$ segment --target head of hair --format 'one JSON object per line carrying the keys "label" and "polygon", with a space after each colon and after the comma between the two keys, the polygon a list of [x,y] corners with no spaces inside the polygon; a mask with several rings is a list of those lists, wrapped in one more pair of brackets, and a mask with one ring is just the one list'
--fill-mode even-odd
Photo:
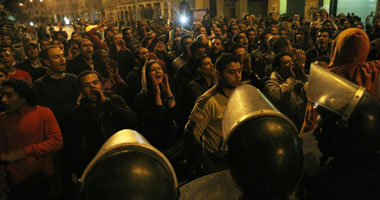
{"label": "head of hair", "polygon": [[286,52],[281,52],[275,56],[272,62],[273,71],[274,70],[276,70],[280,65],[280,59],[284,56],[288,56],[292,57],[292,55],[290,53]]}
{"label": "head of hair", "polygon": [[11,50],[9,51],[13,54],[15,51],[14,47],[10,45],[6,45],[4,44],[0,46],[0,49],[3,51],[8,51],[9,48]]}
{"label": "head of hair", "polygon": [[134,52],[134,57],[135,59],[139,57],[139,51],[142,49],[147,49],[145,47],[141,46],[137,48]]}
{"label": "head of hair", "polygon": [[78,74],[78,79],[77,79],[80,87],[81,85],[81,81],[82,81],[81,79],[85,76],[90,74],[94,74],[97,75],[98,79],[101,80],[102,80],[102,76],[98,72],[90,70],[85,70]]}
{"label": "head of hair", "polygon": [[275,55],[284,51],[285,51],[286,47],[288,47],[289,43],[289,42],[286,38],[280,37],[274,42],[273,48],[272,50]]}
{"label": "head of hair", "polygon": [[247,29],[245,33],[246,33],[247,36],[249,32],[254,31],[256,34],[256,30],[254,28],[250,28],[248,29]]}
{"label": "head of hair", "polygon": [[268,26],[266,29],[267,32],[271,32],[271,28],[273,27],[277,28],[278,31],[278,26],[275,24],[271,24],[273,25]]}
{"label": "head of hair", "polygon": [[310,42],[309,41],[309,31],[307,27],[303,26],[301,26],[298,31],[301,32],[305,33],[304,34],[304,43]]}
{"label": "head of hair", "polygon": [[25,99],[27,105],[32,106],[36,106],[37,104],[37,95],[36,90],[32,84],[24,80],[20,79],[7,79],[9,80],[5,80],[2,84],[3,88],[5,86],[11,87],[19,97]]}
{"label": "head of hair", "polygon": [[201,41],[202,39],[202,37],[208,37],[204,34],[201,34],[197,36],[196,39],[197,41]]}
{"label": "head of hair", "polygon": [[288,29],[284,27],[282,27],[278,29],[278,33],[279,32],[283,30],[286,30],[284,31],[288,32]]}
{"label": "head of hair", "polygon": [[92,43],[89,39],[83,38],[85,39],[80,40],[78,43],[78,47],[81,48],[82,43],[85,41],[90,41]]}
{"label": "head of hair", "polygon": [[198,35],[200,32],[200,28],[204,27],[205,28],[204,26],[199,26],[198,29],[197,27],[195,31]]}
{"label": "head of hair", "polygon": [[244,45],[240,43],[234,43],[231,47],[230,49],[231,53],[234,53],[235,50],[240,48],[244,48]]}
{"label": "head of hair", "polygon": [[122,29],[122,34],[124,35],[128,30],[132,30],[133,32],[133,28],[131,27],[124,27],[126,28]]}
{"label": "head of hair", "polygon": [[290,22],[291,21],[291,17],[287,16],[282,16],[281,18],[281,22]]}
{"label": "head of hair", "polygon": [[79,42],[78,41],[74,39],[70,39],[69,41],[68,39],[68,43],[69,47],[70,45],[79,44]]}
{"label": "head of hair", "polygon": [[197,50],[196,49],[202,48],[206,48],[205,47],[202,42],[198,41],[194,41],[190,46],[190,52],[193,53]]}
{"label": "head of hair", "polygon": [[233,43],[237,43],[239,38],[238,39],[239,34],[244,33],[246,32],[239,31],[239,32],[235,34],[232,38]]}
{"label": "head of hair", "polygon": [[189,35],[185,35],[181,37],[180,42],[181,47],[185,46],[184,45],[185,40],[188,38],[192,39],[193,38]]}
{"label": "head of hair", "polygon": [[42,51],[41,57],[46,60],[47,59],[49,59],[49,50],[54,48],[58,48],[59,50],[59,47],[57,46],[51,45],[47,47],[47,48]]}
{"label": "head of hair", "polygon": [[329,29],[325,28],[321,28],[323,29],[318,30],[318,34],[320,31],[320,33],[325,32],[327,32],[329,36],[330,39],[332,36],[332,34]]}
{"label": "head of hair", "polygon": [[237,57],[230,53],[226,53],[224,54],[223,54],[217,59],[215,64],[216,68],[219,72],[222,72],[230,63],[234,62],[239,63],[239,59]]}
{"label": "head of hair", "polygon": [[50,44],[50,39],[46,37],[44,37],[40,39],[39,42],[40,43],[42,43],[42,41],[48,41]]}
{"label": "head of hair", "polygon": [[69,38],[73,39],[73,35],[76,34],[80,35],[79,34],[79,33],[74,31],[74,32],[71,33],[71,37]]}
{"label": "head of hair", "polygon": [[239,25],[235,23],[233,23],[229,25],[227,31],[229,33],[233,32],[232,31],[232,26],[238,26],[239,29]]}
{"label": "head of hair", "polygon": [[197,68],[202,66],[202,63],[203,59],[208,58],[210,57],[206,54],[202,54],[201,56],[197,57],[197,58],[194,63],[195,63],[195,65]]}

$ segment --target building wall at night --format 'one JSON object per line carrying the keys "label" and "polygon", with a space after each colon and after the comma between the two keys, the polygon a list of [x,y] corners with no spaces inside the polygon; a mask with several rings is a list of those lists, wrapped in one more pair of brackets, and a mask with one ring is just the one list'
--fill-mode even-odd
{"label": "building wall at night", "polygon": [[195,7],[190,9],[209,9],[212,4],[211,2],[216,2],[216,16],[224,16],[228,18],[235,17],[240,18],[247,14],[253,13],[259,16],[266,16],[270,12],[274,12],[280,14],[281,6],[285,6],[285,12],[291,15],[295,13],[298,13],[309,18],[314,10],[314,9],[318,8],[318,4],[319,0],[195,0]]}
{"label": "building wall at night", "polygon": [[354,13],[361,18],[362,22],[364,22],[366,18],[370,13],[371,12],[376,12],[376,5],[378,1],[376,0],[339,0],[337,6],[337,14],[342,13],[346,14],[349,13]]}
{"label": "building wall at night", "polygon": [[33,21],[46,21],[41,19],[43,19],[50,20],[49,16],[52,14],[46,6],[46,4],[42,1],[36,0],[34,1],[29,1],[25,2],[24,7],[25,8],[24,11],[26,15],[28,15],[30,20]]}
{"label": "building wall at night", "polygon": [[173,19],[173,17],[177,16],[179,1],[177,0],[137,0],[137,5],[138,5],[137,9],[138,17],[136,14],[135,0],[101,0],[104,7],[104,18],[110,21],[122,21],[126,22],[130,21],[134,21],[137,19],[160,19],[158,18],[167,19]]}
{"label": "building wall at night", "polygon": [[[281,14],[285,12],[291,15],[295,13],[299,13],[309,19],[311,18],[313,12],[321,6],[328,8],[328,4],[329,0],[44,0],[42,4],[36,0],[36,4],[26,10],[27,14],[32,17],[47,16],[61,21],[65,16],[73,20],[83,16],[86,20],[95,21],[105,19],[109,21],[122,21],[126,22],[131,21],[135,21],[141,19],[169,19],[173,20],[177,18],[179,14],[179,3],[186,2],[189,6],[189,10],[209,10],[212,16],[223,16],[227,18],[235,17],[240,18],[247,14],[253,13],[259,16],[267,16],[268,12],[273,12]],[[380,0],[338,0],[338,10],[348,1],[356,2],[362,6],[368,4],[368,2],[372,3],[375,11],[379,12],[380,8],[378,3]],[[355,5],[352,9],[359,7]],[[134,6],[137,1],[137,8]]]}
{"label": "building wall at night", "polygon": [[80,17],[80,13],[78,8],[80,4],[81,4],[83,0],[45,0],[46,4],[46,6],[51,12],[58,21],[61,21],[65,17],[72,19],[74,19]]}

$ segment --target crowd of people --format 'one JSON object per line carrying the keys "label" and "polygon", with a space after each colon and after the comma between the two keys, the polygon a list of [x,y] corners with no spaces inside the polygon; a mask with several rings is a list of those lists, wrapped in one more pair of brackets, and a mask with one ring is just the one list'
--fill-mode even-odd
{"label": "crowd of people", "polygon": [[2,102],[0,120],[0,193],[4,199],[9,195],[9,199],[25,199],[34,194],[39,195],[41,199],[72,199],[77,196],[76,185],[78,179],[105,141],[115,133],[123,129],[137,130],[155,147],[164,153],[172,163],[182,184],[200,176],[228,168],[228,148],[223,140],[222,125],[224,110],[234,89],[242,84],[250,84],[262,91],[273,104],[295,124],[301,135],[314,130],[318,123],[316,110],[305,94],[305,87],[312,62],[364,87],[376,98],[380,99],[380,86],[379,81],[380,59],[380,16],[371,14],[366,20],[362,20],[353,13],[331,16],[323,9],[314,13],[312,19],[303,18],[300,14],[279,17],[276,13],[269,13],[268,18],[258,18],[253,14],[238,19],[210,18],[207,14],[201,22],[185,25],[176,22],[169,24],[158,21],[140,21],[132,24],[118,25],[104,21],[90,26],[82,18],[75,26],[70,36],[63,30],[56,31],[44,25],[34,29],[37,41],[27,35],[27,31],[7,19],[7,14],[3,12],[0,24],[0,85]]}

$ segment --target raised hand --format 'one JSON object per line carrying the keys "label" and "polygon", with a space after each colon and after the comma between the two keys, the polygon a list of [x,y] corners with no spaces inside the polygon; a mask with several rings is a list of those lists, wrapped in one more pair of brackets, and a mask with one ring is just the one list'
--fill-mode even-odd
{"label": "raised hand", "polygon": [[296,53],[296,59],[298,63],[300,66],[300,67],[304,68],[306,61],[306,57],[305,52],[301,49],[297,49],[295,53]]}
{"label": "raised hand", "polygon": [[165,72],[163,75],[162,87],[164,91],[164,94],[167,95],[168,95],[169,90],[170,92],[170,87],[167,74]]}
{"label": "raised hand", "polygon": [[98,96],[100,101],[104,103],[106,100],[106,98],[101,88],[97,88],[93,87],[94,88],[90,88],[96,92]]}
{"label": "raised hand", "polygon": [[152,84],[155,97],[161,97],[161,92],[158,82],[154,76],[151,77],[152,81]]}
{"label": "raised hand", "polygon": [[161,96],[161,92],[158,82],[155,77],[151,76],[152,82],[152,86],[154,94],[156,105],[163,105],[162,102]]}

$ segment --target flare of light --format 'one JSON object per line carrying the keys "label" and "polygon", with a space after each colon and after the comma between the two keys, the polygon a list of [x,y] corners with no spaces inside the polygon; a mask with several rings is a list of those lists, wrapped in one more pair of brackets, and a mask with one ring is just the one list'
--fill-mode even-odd
{"label": "flare of light", "polygon": [[64,17],[65,24],[68,25],[70,24],[70,22],[68,18],[66,17]]}
{"label": "flare of light", "polygon": [[180,21],[182,24],[186,24],[188,21],[188,17],[187,17],[183,15],[181,16],[180,17]]}

